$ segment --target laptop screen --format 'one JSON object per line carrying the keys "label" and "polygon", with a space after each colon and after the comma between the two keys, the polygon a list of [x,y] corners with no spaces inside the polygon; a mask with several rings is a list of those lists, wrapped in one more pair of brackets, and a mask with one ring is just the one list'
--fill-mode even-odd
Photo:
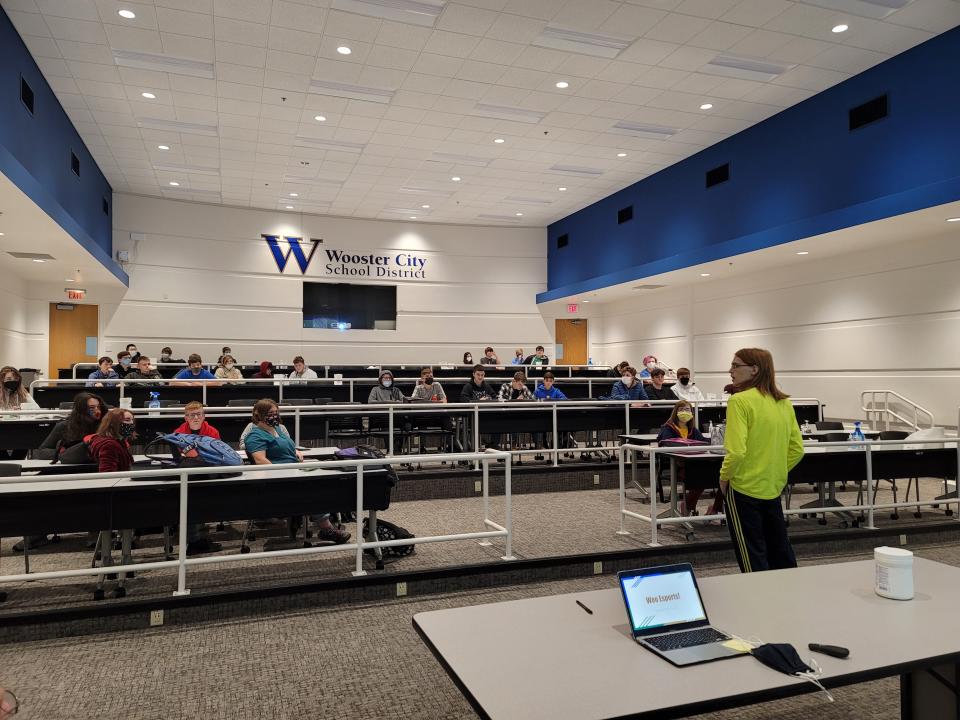
{"label": "laptop screen", "polygon": [[686,623],[705,621],[706,616],[690,565],[651,568],[649,572],[642,571],[620,575],[620,582],[634,634]]}

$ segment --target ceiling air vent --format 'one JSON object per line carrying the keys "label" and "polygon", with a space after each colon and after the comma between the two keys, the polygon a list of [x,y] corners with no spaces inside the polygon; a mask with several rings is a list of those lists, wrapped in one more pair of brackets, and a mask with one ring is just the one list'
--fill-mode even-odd
{"label": "ceiling air vent", "polygon": [[15,258],[20,259],[43,260],[54,260],[55,258],[51,255],[44,253],[36,253],[24,252],[8,251],[8,254]]}
{"label": "ceiling air vent", "polygon": [[558,236],[556,240],[557,248],[560,249],[567,246],[569,243],[569,234],[565,233],[559,236]]}
{"label": "ceiling air vent", "polygon": [[640,291],[647,291],[659,289],[666,287],[668,285],[650,284],[644,284],[642,285],[634,286],[633,289]]}

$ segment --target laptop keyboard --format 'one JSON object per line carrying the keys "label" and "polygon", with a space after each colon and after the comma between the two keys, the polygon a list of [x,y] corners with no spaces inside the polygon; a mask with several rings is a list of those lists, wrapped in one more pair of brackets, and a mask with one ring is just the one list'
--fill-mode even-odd
{"label": "laptop keyboard", "polygon": [[663,635],[647,637],[642,640],[662,652],[727,640],[729,637],[711,627],[703,628]]}

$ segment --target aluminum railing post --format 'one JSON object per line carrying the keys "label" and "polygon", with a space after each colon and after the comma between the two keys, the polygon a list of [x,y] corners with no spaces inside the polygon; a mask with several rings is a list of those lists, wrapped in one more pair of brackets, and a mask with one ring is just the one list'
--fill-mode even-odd
{"label": "aluminum railing post", "polygon": [[505,459],[505,502],[506,524],[506,540],[505,555],[500,559],[511,561],[516,559],[512,553],[512,492],[511,483],[512,455],[507,453]]}
{"label": "aluminum railing post", "polygon": [[394,454],[394,409],[391,404],[388,408],[388,455],[392,457]]}
{"label": "aluminum railing post", "polygon": [[[486,521],[490,520],[489,501],[489,459],[485,457],[482,461],[482,496],[484,519],[482,526],[483,531],[487,529]],[[488,540],[484,539],[478,542],[482,546],[490,546],[492,543]]]}
{"label": "aluminum railing post", "polygon": [[350,378],[349,383],[349,402],[352,403],[354,402],[354,380]]}
{"label": "aluminum railing post", "polygon": [[279,403],[283,403],[284,397],[284,389],[286,385],[286,380],[281,378],[279,385],[279,390],[278,395],[279,399]]}
{"label": "aluminum railing post", "polygon": [[[480,452],[479,412],[479,404],[474,404],[473,442],[473,452]],[[474,463],[474,470],[479,469],[479,462],[475,458]]]}
{"label": "aluminum railing post", "polygon": [[553,440],[553,466],[557,467],[559,463],[559,436],[558,429],[557,406],[556,401],[552,401],[552,418]]}
{"label": "aluminum railing post", "polygon": [[297,446],[301,446],[300,439],[301,425],[301,421],[300,408],[295,406],[294,410],[295,416],[295,443]]}
{"label": "aluminum railing post", "polygon": [[651,528],[651,546],[658,546],[658,524],[656,483],[657,469],[657,451],[651,447],[649,461],[650,485],[650,506]]}
{"label": "aluminum railing post", "polygon": [[619,529],[615,534],[622,535],[629,535],[630,533],[626,531],[624,526],[625,494],[625,460],[626,452],[632,452],[621,444],[618,452],[619,460]]}
{"label": "aluminum railing post", "polygon": [[865,447],[866,477],[868,490],[867,495],[868,499],[867,526],[868,529],[875,529],[874,520],[874,509],[875,499],[872,462],[872,448],[868,443]]}
{"label": "aluminum railing post", "polygon": [[[179,537],[178,558],[178,580],[177,589],[172,595],[181,596],[189,595],[191,591],[186,588],[186,572],[188,516],[188,476],[187,472],[180,472],[180,485],[179,526],[178,533]],[[105,542],[110,542],[109,536]]]}
{"label": "aluminum railing post", "polygon": [[358,463],[356,467],[356,494],[356,564],[355,569],[352,573],[353,576],[363,576],[367,573],[363,568],[363,542],[362,531],[363,507],[364,466]]}
{"label": "aluminum railing post", "polygon": [[205,406],[207,405],[207,381],[203,379],[202,384],[202,401]]}

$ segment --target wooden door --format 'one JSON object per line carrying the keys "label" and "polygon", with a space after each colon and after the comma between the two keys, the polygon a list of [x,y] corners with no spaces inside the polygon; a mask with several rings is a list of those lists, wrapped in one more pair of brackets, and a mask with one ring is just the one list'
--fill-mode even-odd
{"label": "wooden door", "polygon": [[587,319],[556,319],[555,324],[555,341],[558,351],[558,356],[555,360],[555,364],[568,365],[586,365],[588,360]]}
{"label": "wooden door", "polygon": [[71,367],[72,363],[85,362],[97,363],[98,357],[98,305],[51,303],[49,311],[49,367],[47,373],[48,377],[56,378],[58,369]]}

